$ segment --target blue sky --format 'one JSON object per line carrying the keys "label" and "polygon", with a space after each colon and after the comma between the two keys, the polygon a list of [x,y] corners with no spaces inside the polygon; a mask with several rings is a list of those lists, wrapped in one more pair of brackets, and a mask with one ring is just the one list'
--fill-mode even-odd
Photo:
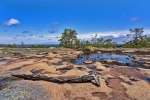
{"label": "blue sky", "polygon": [[[150,34],[150,9],[149,4],[150,6],[150,0],[94,0],[0,0],[0,44],[16,43],[17,44],[23,42],[26,44],[41,43],[39,44],[50,43],[57,43],[59,38],[64,30],[67,28],[76,30],[78,34],[78,38],[83,39],[90,39],[91,35],[98,34],[98,36],[110,37],[115,38],[115,41],[121,43],[120,39],[122,40],[124,36],[129,33],[129,28],[142,27],[144,28],[146,34]],[[126,38],[123,39],[127,40]]]}

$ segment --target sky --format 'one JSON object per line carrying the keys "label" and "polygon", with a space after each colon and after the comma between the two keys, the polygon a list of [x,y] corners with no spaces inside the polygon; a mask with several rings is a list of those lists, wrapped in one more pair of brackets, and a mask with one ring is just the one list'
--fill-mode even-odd
{"label": "sky", "polygon": [[150,0],[0,0],[0,44],[14,44],[12,43],[20,44],[22,41],[25,44],[38,44],[57,43],[63,33],[64,29],[71,29],[75,30],[79,34],[76,36],[80,39],[84,40],[88,39],[89,41],[93,35],[98,34],[98,37],[111,38],[118,43],[122,43],[122,41],[126,41],[130,39],[126,37],[126,34],[129,34],[129,28],[144,27],[144,34],[150,34]]}

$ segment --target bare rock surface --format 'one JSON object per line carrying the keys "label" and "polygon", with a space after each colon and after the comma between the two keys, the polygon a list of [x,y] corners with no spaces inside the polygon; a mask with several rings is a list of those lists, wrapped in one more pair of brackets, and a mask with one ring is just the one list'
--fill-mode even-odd
{"label": "bare rock surface", "polygon": [[122,83],[122,85],[128,90],[126,92],[129,96],[130,97],[134,100],[149,100],[150,98],[150,86],[146,81],[142,80],[141,81],[133,82],[133,85],[129,85],[125,83]]}
{"label": "bare rock surface", "polygon": [[[148,64],[146,69],[142,68],[138,68],[130,66],[119,66],[112,63],[104,64],[98,61],[91,63],[91,66],[95,66],[94,69],[89,69],[88,64],[80,65],[76,65],[70,61],[76,58],[78,54],[80,54],[83,52],[69,49],[53,49],[49,51],[44,51],[40,53],[38,50],[27,49],[33,52],[38,51],[37,53],[32,54],[27,54],[23,56],[21,55],[10,57],[1,58],[0,60],[11,60],[7,62],[0,62],[0,99],[5,100],[62,100],[149,100],[150,96],[150,83],[145,79],[150,77],[150,69],[148,69],[150,55],[138,55],[134,54],[135,62],[141,61],[143,65],[144,64]],[[99,74],[100,87],[95,86],[94,81],[85,83],[60,83],[56,82],[38,81],[25,80],[20,78],[16,78],[10,75],[14,73],[30,75],[42,75],[50,77],[77,77],[85,75],[93,72]],[[129,51],[127,50],[123,53],[134,53],[138,50],[131,50]],[[108,49],[107,52],[115,52],[118,50],[112,49]],[[102,52],[106,50],[103,48]],[[148,51],[142,51],[145,52],[150,52]]]}
{"label": "bare rock surface", "polygon": [[14,82],[11,84],[6,88],[0,91],[0,96],[1,100],[51,100],[50,94],[49,96],[45,91],[41,86],[41,85],[38,84],[34,82],[30,81],[16,81],[18,82]]}

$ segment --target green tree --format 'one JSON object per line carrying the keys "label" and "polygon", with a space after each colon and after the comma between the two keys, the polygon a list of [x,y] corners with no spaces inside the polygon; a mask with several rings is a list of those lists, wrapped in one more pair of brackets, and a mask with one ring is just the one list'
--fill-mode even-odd
{"label": "green tree", "polygon": [[93,46],[96,46],[97,40],[97,36],[99,35],[95,34],[94,38],[93,36],[91,40],[93,44]]}
{"label": "green tree", "polygon": [[30,48],[35,48],[35,45],[31,45]]}
{"label": "green tree", "polygon": [[136,48],[142,38],[140,37],[144,37],[142,35],[143,31],[144,33],[143,28],[135,28],[133,29],[129,29],[130,32],[134,34],[132,35],[133,39],[133,43],[135,44]]}
{"label": "green tree", "polygon": [[148,40],[147,42],[146,38],[147,40],[146,35],[143,35],[144,31],[143,29],[145,28],[135,28],[133,29],[129,29],[130,33],[131,34],[127,34],[128,37],[132,37],[133,39],[130,41],[124,44],[123,47],[136,48],[140,48],[147,47],[147,44]]}
{"label": "green tree", "polygon": [[104,40],[102,36],[101,38],[97,38],[97,46],[99,47],[103,47],[104,45]]}
{"label": "green tree", "polygon": [[78,38],[75,42],[75,48],[81,48],[81,40],[79,39]]}
{"label": "green tree", "polygon": [[113,48],[116,48],[117,47],[117,43],[116,42],[112,42]]}
{"label": "green tree", "polygon": [[10,44],[9,43],[6,47],[10,48],[14,47]]}
{"label": "green tree", "polygon": [[39,47],[41,48],[44,48],[45,46],[43,44]]}
{"label": "green tree", "polygon": [[77,35],[76,31],[74,30],[69,29],[65,29],[64,32],[63,31],[61,38],[57,41],[60,41],[60,46],[70,48],[74,48],[77,40],[78,41],[79,41],[76,35]]}
{"label": "green tree", "polygon": [[13,47],[16,48],[16,44],[14,42]]}
{"label": "green tree", "polygon": [[21,48],[24,48],[24,44],[25,43],[21,42]]}
{"label": "green tree", "polygon": [[147,43],[147,47],[150,47],[150,37],[146,38]]}
{"label": "green tree", "polygon": [[88,40],[86,41],[85,42],[85,46],[91,46],[91,44]]}
{"label": "green tree", "polygon": [[113,39],[106,39],[104,42],[106,48],[113,47],[112,40]]}

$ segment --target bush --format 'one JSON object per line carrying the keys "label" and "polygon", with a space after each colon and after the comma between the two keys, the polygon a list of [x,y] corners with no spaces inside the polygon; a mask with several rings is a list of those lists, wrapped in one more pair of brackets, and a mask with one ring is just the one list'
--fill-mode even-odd
{"label": "bush", "polygon": [[83,51],[87,53],[94,52],[94,50],[93,46],[85,46],[83,49]]}

